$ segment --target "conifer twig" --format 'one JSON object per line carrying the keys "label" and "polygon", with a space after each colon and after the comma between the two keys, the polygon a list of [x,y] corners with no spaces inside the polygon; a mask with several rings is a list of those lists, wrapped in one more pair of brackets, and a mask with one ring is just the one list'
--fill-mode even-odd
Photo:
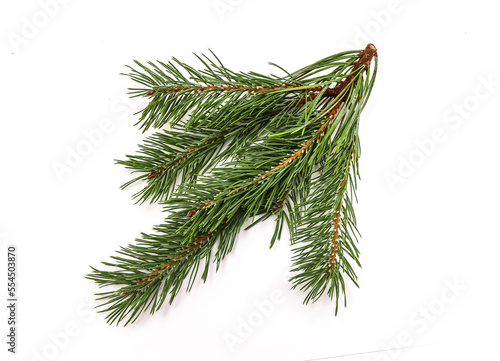
{"label": "conifer twig", "polygon": [[150,101],[142,111],[138,123],[143,131],[154,128],[158,131],[147,137],[136,153],[116,162],[140,174],[123,185],[123,189],[138,182],[144,186],[133,196],[140,202],[160,202],[168,213],[164,222],[126,247],[121,247],[109,262],[102,262],[109,270],[93,269],[87,277],[102,287],[112,286],[110,290],[96,294],[102,303],[98,306],[109,323],[133,323],[146,309],[156,313],[166,300],[173,302],[183,285],[191,289],[201,268],[201,280],[206,281],[210,264],[215,263],[217,270],[223,259],[233,248],[241,228],[251,219],[251,226],[272,216],[275,220],[275,230],[270,242],[271,247],[281,237],[284,226],[288,226],[293,251],[292,286],[306,292],[305,303],[315,301],[324,293],[334,300],[337,313],[340,294],[346,300],[345,277],[357,285],[353,264],[360,266],[355,215],[353,210],[360,152],[358,134],[359,118],[372,90],[377,70],[377,50],[371,43],[363,51],[348,51],[332,55],[290,74],[277,66],[284,74],[280,76],[231,71],[214,54],[197,56],[203,67],[200,71],[174,58],[169,62],[139,63],[127,74],[139,87],[130,89],[131,96],[144,97]]}

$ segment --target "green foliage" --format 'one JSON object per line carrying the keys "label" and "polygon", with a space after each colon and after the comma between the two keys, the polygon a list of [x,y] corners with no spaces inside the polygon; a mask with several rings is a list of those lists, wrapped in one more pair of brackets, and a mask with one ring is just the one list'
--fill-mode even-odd
{"label": "green foliage", "polygon": [[139,63],[127,75],[142,87],[129,89],[132,96],[148,97],[149,103],[142,111],[139,123],[143,131],[153,128],[160,129],[144,141],[137,153],[117,162],[140,175],[123,185],[123,188],[139,181],[144,187],[133,196],[140,202],[160,202],[168,213],[164,223],[153,228],[153,234],[143,234],[134,243],[120,249],[110,262],[103,262],[110,270],[93,269],[87,277],[102,286],[111,286],[109,291],[97,293],[101,309],[109,323],[132,323],[147,309],[154,314],[167,299],[170,304],[184,285],[189,291],[201,270],[201,279],[206,280],[210,263],[215,262],[217,270],[224,258],[233,248],[240,229],[247,223],[249,227],[272,216],[277,223],[270,245],[279,240],[286,223],[290,231],[293,253],[292,285],[306,292],[305,302],[316,301],[324,292],[338,304],[340,294],[345,295],[345,276],[357,285],[353,264],[360,266],[355,215],[353,210],[359,155],[358,127],[360,114],[370,94],[376,76],[377,56],[375,47],[370,43],[364,51],[349,51],[333,55],[290,74],[276,65],[283,76],[236,72],[227,69],[216,56],[197,56],[204,69],[198,70],[174,58],[171,62]]}

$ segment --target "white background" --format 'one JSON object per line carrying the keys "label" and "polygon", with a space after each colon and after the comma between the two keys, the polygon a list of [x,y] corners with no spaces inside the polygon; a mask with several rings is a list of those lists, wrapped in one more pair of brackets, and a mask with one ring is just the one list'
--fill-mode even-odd
{"label": "white background", "polygon": [[[452,360],[491,359],[498,336],[498,263],[499,141],[500,60],[498,9],[492,1],[270,1],[223,0],[187,1],[31,1],[1,2],[1,24],[0,241],[0,292],[6,300],[6,246],[17,244],[19,262],[18,354],[12,355],[6,352],[6,306],[0,311],[1,360],[308,360],[322,358],[340,360]],[[289,290],[290,246],[286,237],[270,251],[268,245],[274,225],[271,220],[239,236],[237,246],[216,274],[213,270],[206,284],[200,282],[152,317],[147,314],[127,328],[106,325],[103,314],[93,312],[93,293],[99,289],[83,276],[123,246],[164,219],[160,206],[135,205],[131,198],[134,190],[121,191],[118,187],[132,176],[114,161],[134,152],[143,135],[133,126],[143,103],[129,102],[125,93],[132,82],[120,75],[133,60],[168,60],[172,55],[195,64],[193,53],[214,50],[227,66],[236,70],[276,71],[266,63],[272,61],[291,71],[341,50],[363,48],[369,40],[378,47],[379,73],[372,97],[361,117],[361,176],[356,210],[362,238],[359,246],[363,268],[358,270],[360,288],[348,287],[348,305],[334,318],[334,306],[326,299],[304,307],[302,292]],[[104,121],[110,124],[98,143],[85,150],[86,133],[97,131]],[[269,302],[275,293],[281,295],[271,311],[263,315],[256,304]],[[84,149],[81,159],[68,163],[71,152]],[[54,170],[56,164],[69,166],[63,174]],[[259,326],[241,326],[250,321]],[[372,352],[348,357],[340,355]]]}

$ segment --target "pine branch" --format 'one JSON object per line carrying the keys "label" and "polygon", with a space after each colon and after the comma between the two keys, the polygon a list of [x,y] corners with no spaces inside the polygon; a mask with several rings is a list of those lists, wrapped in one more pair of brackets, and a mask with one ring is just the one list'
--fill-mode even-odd
{"label": "pine branch", "polygon": [[[366,65],[376,52],[375,48],[369,47],[358,59],[345,63],[340,63],[350,52],[342,53],[325,59],[315,64],[314,70],[306,67],[295,75],[275,76],[270,77],[255,73],[238,73],[230,71],[215,56],[215,61],[204,55],[197,57],[206,68],[200,71],[174,58],[173,62],[163,63],[148,62],[149,67],[135,61],[142,71],[129,67],[131,71],[127,75],[145,88],[130,88],[132,96],[140,96],[153,97],[142,113],[141,119],[144,132],[151,127],[160,128],[170,121],[172,125],[178,124],[184,116],[191,112],[191,116],[186,127],[198,126],[202,120],[207,127],[220,128],[226,127],[246,116],[258,114],[261,108],[268,109],[282,105],[286,98],[301,99],[311,91],[322,92],[328,97],[335,97],[337,91],[328,87],[339,82],[345,77],[345,71],[353,64],[353,72]],[[308,77],[338,64],[333,72],[317,77]],[[210,122],[206,122],[207,118],[211,118]]]}
{"label": "pine branch", "polygon": [[149,308],[151,314],[155,313],[167,299],[170,304],[178,294],[182,286],[186,283],[186,291],[190,290],[203,263],[202,281],[206,280],[208,273],[212,251],[216,248],[215,257],[218,269],[220,263],[233,247],[236,237],[243,223],[242,217],[233,217],[231,222],[224,222],[218,229],[202,231],[195,237],[189,238],[176,232],[183,223],[191,221],[186,217],[181,215],[182,211],[176,213],[166,219],[165,224],[155,227],[155,234],[143,234],[141,239],[136,240],[136,244],[121,249],[117,252],[120,256],[112,256],[113,262],[103,262],[104,265],[114,267],[115,271],[102,271],[92,267],[93,272],[86,277],[93,280],[101,286],[115,286],[114,290],[96,294],[99,300],[105,300],[99,312],[107,312],[106,322],[119,324],[126,319],[125,325],[132,323],[138,318],[143,311]]}
{"label": "pine branch", "polygon": [[[300,289],[308,292],[304,302],[315,301],[326,291],[330,298],[336,297],[336,312],[337,312],[339,295],[343,293],[345,302],[345,283],[343,275],[347,275],[356,286],[357,278],[348,259],[352,259],[359,266],[359,253],[355,244],[357,232],[355,218],[350,217],[353,213],[351,198],[347,193],[347,181],[350,176],[351,165],[349,161],[342,169],[333,169],[329,167],[318,176],[318,180],[313,183],[312,197],[304,204],[298,206],[296,212],[299,212],[300,221],[296,224],[295,236],[292,241],[295,245],[293,261],[295,267],[291,270],[297,274],[292,277],[293,288],[300,287]],[[356,146],[354,142],[337,155],[344,160],[347,153],[352,155]],[[353,159],[354,164],[357,159]]]}
{"label": "pine branch", "polygon": [[140,201],[161,202],[169,213],[164,222],[126,248],[121,248],[111,262],[102,263],[115,269],[107,271],[94,270],[87,277],[102,286],[113,286],[113,290],[97,294],[109,323],[134,322],[144,310],[155,313],[167,299],[171,304],[185,282],[189,291],[203,263],[202,281],[206,280],[212,255],[217,269],[226,255],[233,249],[237,235],[244,224],[251,222],[248,228],[273,216],[277,224],[269,245],[280,239],[285,222],[289,228],[294,249],[292,287],[307,291],[305,302],[316,301],[324,292],[338,303],[340,293],[345,294],[345,277],[357,284],[352,263],[359,265],[359,252],[356,246],[357,232],[352,200],[355,195],[359,142],[357,134],[360,114],[371,92],[376,74],[377,56],[375,47],[369,44],[364,51],[335,54],[292,73],[285,72],[283,76],[236,72],[227,69],[217,57],[197,56],[205,68],[198,70],[174,58],[172,62],[143,65],[138,62],[139,70],[132,69],[128,75],[143,87],[130,89],[132,96],[143,96],[150,100],[139,120],[142,129],[169,127],[148,137],[137,153],[117,162],[141,174],[122,186],[126,187],[138,181],[145,185],[134,197]]}

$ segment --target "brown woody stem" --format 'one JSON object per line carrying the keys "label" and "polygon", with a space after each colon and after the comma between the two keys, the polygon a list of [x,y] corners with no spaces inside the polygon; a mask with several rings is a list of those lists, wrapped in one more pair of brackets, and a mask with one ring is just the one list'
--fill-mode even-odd
{"label": "brown woody stem", "polygon": [[152,179],[165,171],[169,167],[177,163],[180,163],[186,159],[192,153],[196,151],[200,148],[204,146],[212,143],[223,137],[228,133],[233,132],[233,128],[228,131],[221,132],[215,136],[193,147],[187,149],[179,153],[177,156],[166,163],[156,168],[148,174],[148,179]]}
{"label": "brown woody stem", "polygon": [[[329,267],[327,273],[329,274],[332,267],[336,260],[338,252],[338,244],[339,230],[341,218],[341,210],[342,198],[341,198],[337,207],[335,211],[336,214],[333,226],[333,230],[334,232],[331,241],[332,248],[329,263]],[[339,188],[343,189],[347,181],[348,176],[352,160],[351,158],[349,162],[347,167],[345,176]],[[351,157],[353,153],[351,152]]]}
{"label": "brown woody stem", "polygon": [[[140,284],[146,283],[147,284],[160,275],[162,271],[163,271],[176,263],[180,260],[189,255],[195,248],[199,244],[203,243],[209,239],[214,232],[208,232],[196,238],[191,242],[189,246],[185,248],[185,252],[178,256],[172,258],[169,263],[167,263],[160,267],[156,269],[152,270],[150,274],[142,279],[135,281],[135,283]],[[125,295],[131,293],[133,293],[141,289],[146,286],[140,288],[131,292],[122,292],[121,295]]]}
{"label": "brown woody stem", "polygon": [[204,85],[206,86],[198,85],[199,86],[192,85],[194,86],[176,87],[165,87],[162,89],[152,90],[145,95],[149,96],[153,95],[157,93],[168,92],[173,92],[190,91],[194,92],[207,91],[242,91],[252,93],[263,91],[277,90],[284,89],[289,89],[302,88],[297,90],[315,91],[319,87],[303,88],[303,85],[290,85],[270,87],[262,86],[258,87],[242,86],[244,85],[236,86],[214,85]]}

